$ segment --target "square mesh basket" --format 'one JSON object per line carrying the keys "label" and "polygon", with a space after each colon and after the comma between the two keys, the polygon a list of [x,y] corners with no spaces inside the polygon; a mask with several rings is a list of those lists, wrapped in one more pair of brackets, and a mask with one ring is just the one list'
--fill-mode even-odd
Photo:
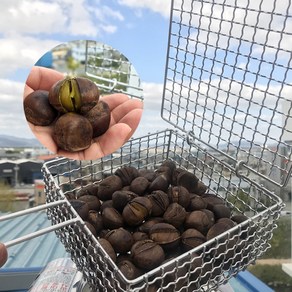
{"label": "square mesh basket", "polygon": [[[67,221],[74,222],[58,229],[56,233],[94,291],[212,291],[252,263],[270,247],[269,242],[283,206],[282,201],[276,193],[286,186],[291,176],[291,143],[292,139],[291,122],[291,53],[289,45],[291,38],[291,1],[252,1],[216,0],[204,1],[178,0],[172,2],[166,70],[161,116],[175,127],[130,140],[118,151],[110,156],[95,161],[81,162],[61,158],[45,163],[43,169],[48,203],[60,201],[60,205],[48,208],[48,215],[53,225]],[[67,194],[88,185],[97,183],[123,166],[130,165],[139,168],[155,169],[166,159],[172,160],[176,165],[193,173],[208,186],[208,191],[223,199],[234,214],[245,214],[249,219],[216,237],[133,280],[126,280],[66,199]]]}

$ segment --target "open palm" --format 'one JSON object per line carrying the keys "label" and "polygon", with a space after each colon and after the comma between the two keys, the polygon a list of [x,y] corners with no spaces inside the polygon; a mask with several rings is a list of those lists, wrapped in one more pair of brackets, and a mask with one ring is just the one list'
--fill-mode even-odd
{"label": "open palm", "polygon": [[[29,125],[37,139],[48,149],[57,155],[80,160],[91,160],[103,157],[104,156],[110,154],[119,148],[132,136],[139,124],[142,114],[143,103],[139,100],[135,99],[130,99],[126,94],[113,94],[104,96],[99,99],[107,103],[111,111],[111,117],[109,129],[102,135],[96,138],[94,138],[90,147],[82,151],[76,152],[70,152],[59,149],[53,138],[53,125],[47,126],[36,126],[30,123]],[[53,84],[59,80],[64,78],[64,75],[54,70],[35,66],[32,69],[30,74],[27,79],[24,92],[24,98],[33,91],[41,89],[44,90],[49,90]]]}

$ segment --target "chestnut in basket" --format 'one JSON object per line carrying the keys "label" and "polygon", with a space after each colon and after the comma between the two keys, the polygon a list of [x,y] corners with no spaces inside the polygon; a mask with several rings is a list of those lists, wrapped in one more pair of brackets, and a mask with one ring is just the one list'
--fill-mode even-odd
{"label": "chestnut in basket", "polygon": [[173,250],[178,247],[180,240],[180,233],[173,225],[166,223],[159,223],[154,225],[153,225],[149,232],[150,239],[156,242],[167,251],[168,250]]}
{"label": "chestnut in basket", "polygon": [[111,175],[102,180],[98,186],[98,191],[97,195],[99,199],[103,201],[110,200],[112,199],[112,196],[114,192],[120,190],[122,187],[122,181],[119,176],[115,175]]}
{"label": "chestnut in basket", "polygon": [[130,190],[137,194],[138,195],[143,195],[147,189],[149,185],[149,180],[148,182],[147,178],[141,177],[137,177],[131,182],[130,186]]}
{"label": "chestnut in basket", "polygon": [[170,187],[168,191],[169,198],[171,203],[177,203],[186,208],[187,208],[190,202],[190,194],[188,190],[185,187],[181,186],[173,186],[175,187]]}
{"label": "chestnut in basket", "polygon": [[135,266],[132,261],[128,260],[121,260],[117,265],[121,272],[127,279],[132,280],[136,278],[142,274],[142,271]]}
{"label": "chestnut in basket", "polygon": [[122,227],[124,225],[124,221],[122,215],[115,209],[111,207],[107,207],[109,208],[104,209],[102,213],[103,224],[105,228],[112,229],[114,229]]}
{"label": "chestnut in basket", "polygon": [[122,215],[125,222],[130,226],[136,226],[142,223],[151,213],[152,208],[152,204],[150,200],[146,197],[137,197],[133,199],[125,206],[123,210]]}
{"label": "chestnut in basket", "polygon": [[188,214],[185,220],[185,228],[194,228],[201,232],[203,234],[207,234],[208,231],[213,224],[213,222],[207,214],[203,211],[199,210],[200,211],[194,211]]}
{"label": "chestnut in basket", "polygon": [[151,194],[147,196],[150,200],[152,204],[152,210],[151,215],[155,217],[158,216],[162,216],[168,207],[169,205],[169,200],[168,196],[165,192],[157,190],[157,191],[152,192]]}
{"label": "chestnut in basket", "polygon": [[109,241],[104,238],[102,238],[98,239],[98,241],[99,243],[105,251],[114,262],[116,262],[116,254],[112,246]]}
{"label": "chestnut in basket", "polygon": [[193,228],[191,228],[184,231],[181,236],[182,247],[184,251],[188,251],[196,247],[197,247],[205,242],[206,242],[206,238],[202,233],[197,230]]}
{"label": "chestnut in basket", "polygon": [[178,228],[182,226],[184,222],[187,215],[187,212],[186,212],[184,207],[177,203],[173,203],[169,205],[163,216],[163,217],[165,221],[166,222],[173,225],[174,227]]}
{"label": "chestnut in basket", "polygon": [[89,207],[87,203],[83,201],[79,200],[70,200],[71,205],[82,219],[85,220],[87,219],[89,211]]}
{"label": "chestnut in basket", "polygon": [[130,185],[133,180],[137,177],[139,176],[139,172],[135,167],[129,166],[125,166],[116,170],[115,175],[119,176],[121,178],[123,186],[125,186]]}
{"label": "chestnut in basket", "polygon": [[164,251],[161,246],[157,243],[149,239],[150,240],[146,240],[138,241],[132,246],[131,251],[132,258],[135,265],[141,269],[150,270],[154,268],[159,266],[164,260],[165,259],[165,255]]}
{"label": "chestnut in basket", "polygon": [[47,126],[54,122],[55,119],[57,118],[58,114],[57,110],[49,103],[48,95],[48,91],[42,90],[36,90],[28,95],[25,99],[24,102],[24,110],[27,121],[35,125],[40,126]]}
{"label": "chestnut in basket", "polygon": [[114,249],[116,253],[127,253],[131,248],[134,242],[132,234],[127,230],[121,227],[121,228],[116,229],[112,230],[106,234],[105,239],[106,239],[110,242]]}

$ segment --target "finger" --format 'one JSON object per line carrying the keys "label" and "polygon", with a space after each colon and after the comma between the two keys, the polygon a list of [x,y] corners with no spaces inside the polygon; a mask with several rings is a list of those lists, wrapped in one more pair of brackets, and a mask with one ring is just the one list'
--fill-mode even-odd
{"label": "finger", "polygon": [[6,246],[2,243],[0,243],[0,267],[1,267],[6,263],[8,256],[8,252]]}
{"label": "finger", "polygon": [[142,115],[143,110],[141,109],[134,109],[122,118],[119,122],[119,123],[123,123],[128,125],[131,129],[131,133],[130,131],[128,138],[127,136],[127,141],[133,135],[137,128],[140,122]]}
{"label": "finger", "polygon": [[111,114],[112,114],[113,123],[117,123],[120,122],[123,117],[133,110],[137,109],[141,109],[143,108],[143,104],[140,100],[134,99],[129,99],[112,110]]}
{"label": "finger", "polygon": [[84,151],[75,152],[71,152],[65,151],[61,149],[57,152],[58,156],[62,156],[70,159],[79,160],[85,160]]}
{"label": "finger", "polygon": [[115,93],[115,94],[106,95],[101,97],[100,99],[108,104],[109,107],[111,111],[119,105],[123,103],[128,100],[129,100],[129,97],[127,95],[119,93]]}
{"label": "finger", "polygon": [[127,138],[131,132],[131,128],[126,124],[119,123],[109,128],[107,132],[103,135],[95,139],[95,141],[89,148],[84,151],[84,158],[89,160],[94,159],[100,158],[104,156],[108,155],[112,153],[121,147],[127,140]]}
{"label": "finger", "polygon": [[32,88],[26,85],[25,85],[23,97],[24,100],[28,95],[34,91]]}
{"label": "finger", "polygon": [[51,126],[45,126],[47,127],[41,126],[36,126],[28,122],[29,125],[32,131],[41,144],[47,148],[49,150],[54,153],[58,153],[57,152],[58,147],[53,139],[53,127]]}
{"label": "finger", "polygon": [[63,74],[55,70],[43,67],[34,66],[31,71],[26,81],[26,85],[35,91],[36,90],[40,89],[45,90],[49,90],[54,83],[64,78]]}

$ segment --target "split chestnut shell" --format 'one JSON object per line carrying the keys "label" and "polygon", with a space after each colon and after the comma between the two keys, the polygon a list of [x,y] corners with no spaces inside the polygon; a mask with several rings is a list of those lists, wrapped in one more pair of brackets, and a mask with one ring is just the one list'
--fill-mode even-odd
{"label": "split chestnut shell", "polygon": [[52,106],[57,109],[60,113],[73,112],[80,113],[82,114],[87,112],[96,105],[99,100],[100,93],[99,89],[95,83],[87,78],[79,77],[70,78],[68,77],[57,82],[52,86],[49,92],[49,101]]}

